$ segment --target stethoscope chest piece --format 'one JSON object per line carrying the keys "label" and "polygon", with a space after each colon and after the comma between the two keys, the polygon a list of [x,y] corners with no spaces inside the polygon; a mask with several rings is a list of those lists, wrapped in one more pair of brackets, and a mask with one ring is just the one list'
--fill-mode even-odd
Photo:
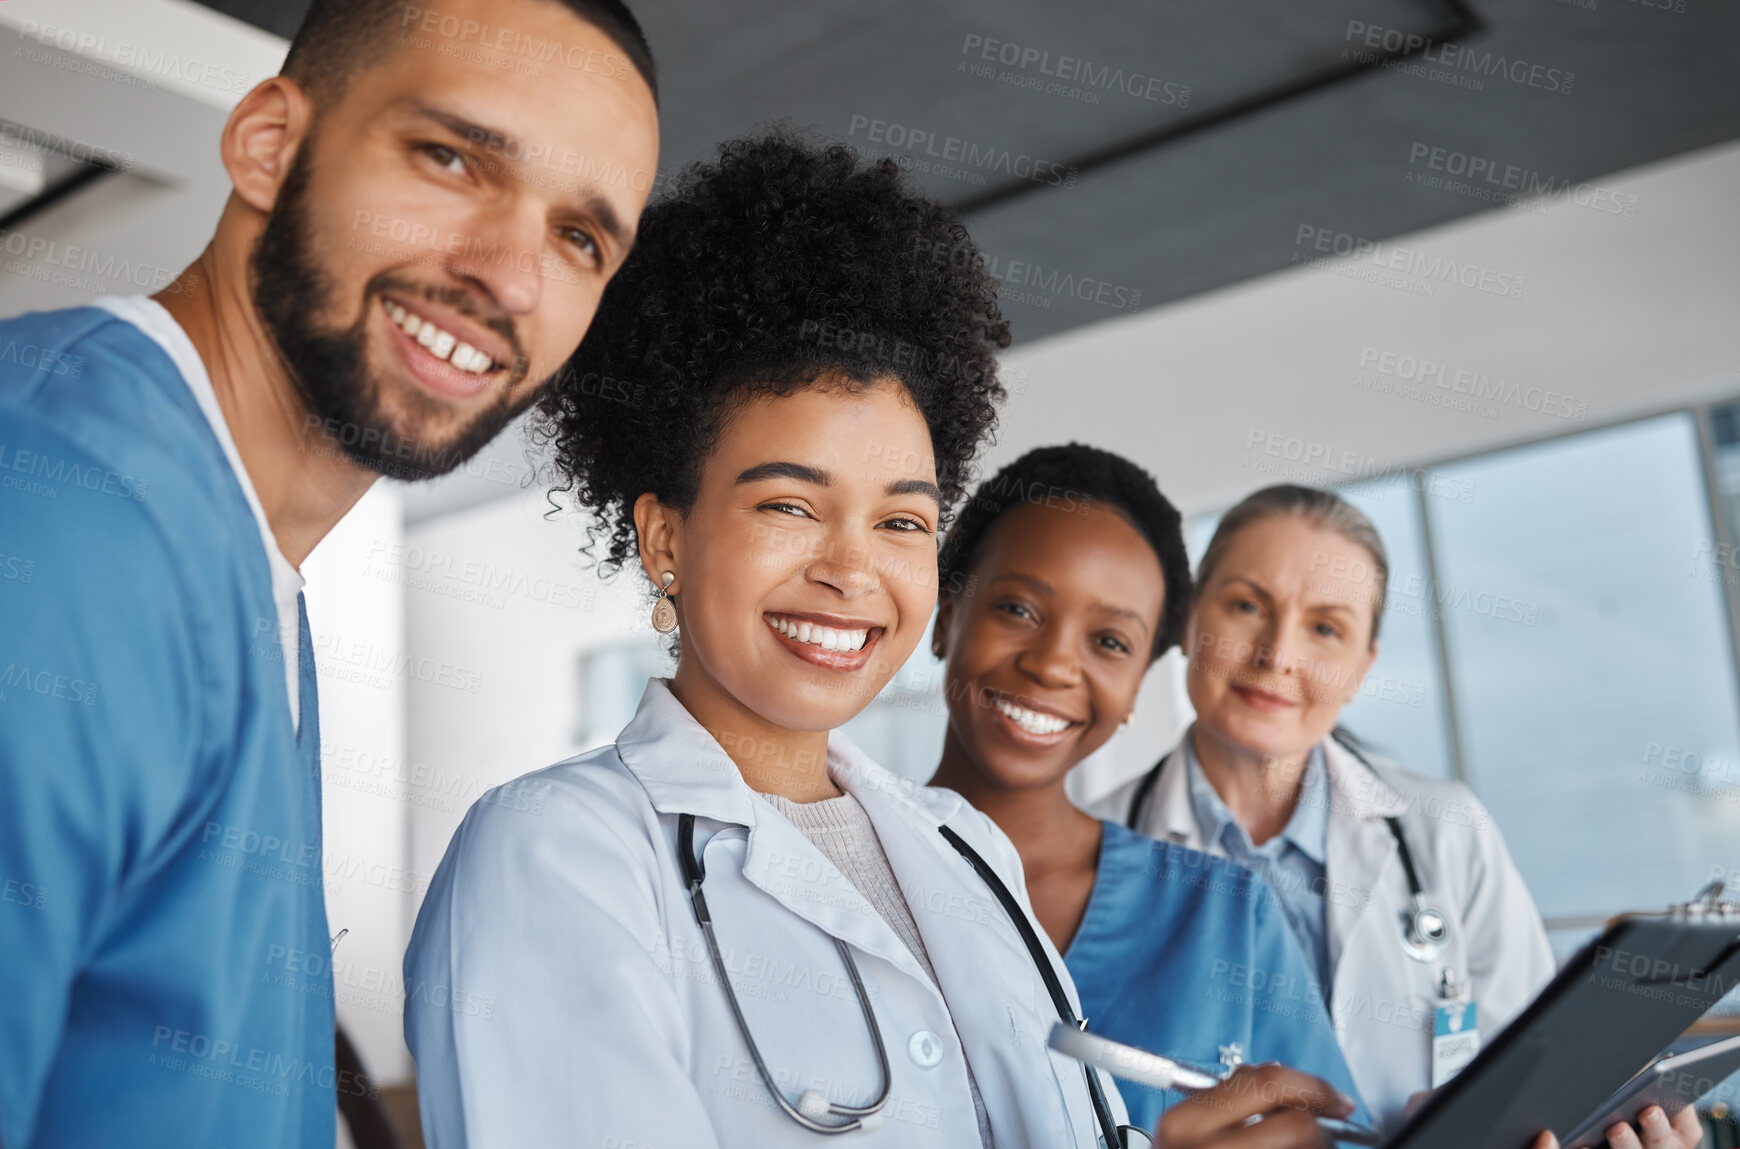
{"label": "stethoscope chest piece", "polygon": [[1426,903],[1422,896],[1416,895],[1410,908],[1403,916],[1403,947],[1410,957],[1423,963],[1435,962],[1439,959],[1450,936],[1449,918],[1442,911]]}

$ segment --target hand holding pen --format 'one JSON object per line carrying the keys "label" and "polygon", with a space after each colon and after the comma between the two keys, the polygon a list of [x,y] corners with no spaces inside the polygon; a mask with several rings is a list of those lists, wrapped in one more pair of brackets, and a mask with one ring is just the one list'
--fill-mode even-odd
{"label": "hand holding pen", "polygon": [[1354,1102],[1322,1080],[1277,1064],[1241,1065],[1229,1077],[1210,1088],[1189,1093],[1184,1101],[1166,1111],[1161,1118],[1155,1141],[1169,1149],[1319,1149],[1330,1143],[1339,1122],[1354,1112]]}
{"label": "hand holding pen", "polygon": [[1274,1064],[1241,1066],[1224,1080],[1150,1052],[1058,1023],[1047,1040],[1051,1048],[1129,1081],[1187,1094],[1187,1100],[1162,1114],[1155,1141],[1169,1149],[1292,1149],[1323,1146],[1331,1141],[1375,1145],[1383,1139],[1376,1131],[1344,1120],[1356,1110],[1354,1101],[1320,1079]]}

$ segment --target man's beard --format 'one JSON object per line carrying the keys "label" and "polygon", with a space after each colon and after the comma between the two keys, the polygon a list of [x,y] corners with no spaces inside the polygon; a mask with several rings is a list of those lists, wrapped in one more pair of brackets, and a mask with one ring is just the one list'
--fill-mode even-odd
{"label": "man's beard", "polygon": [[[447,474],[475,455],[535,400],[542,387],[529,388],[516,400],[511,396],[527,372],[527,361],[511,321],[503,317],[481,318],[472,295],[457,288],[424,287],[382,271],[365,288],[360,314],[349,328],[329,331],[316,325],[315,317],[329,314],[337,292],[326,270],[318,266],[309,209],[310,147],[299,150],[250,259],[252,300],[309,412],[307,432],[321,434],[357,465],[392,478],[414,481]],[[386,384],[369,370],[366,347],[368,317],[389,290],[404,299],[420,298],[450,306],[501,335],[513,351],[513,362],[492,385],[501,397],[439,440],[426,429],[440,425],[449,409],[411,384],[394,387],[396,417],[385,397]]]}

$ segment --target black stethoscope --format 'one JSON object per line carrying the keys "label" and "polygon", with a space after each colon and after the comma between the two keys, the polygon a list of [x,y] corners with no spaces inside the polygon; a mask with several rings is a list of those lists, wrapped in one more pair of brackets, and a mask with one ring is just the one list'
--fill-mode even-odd
{"label": "black stethoscope", "polygon": [[[891,1086],[891,1072],[886,1049],[863,981],[846,943],[832,938],[850,976],[877,1054],[882,1083],[877,1098],[868,1106],[856,1107],[833,1104],[819,1090],[805,1090],[794,1104],[780,1092],[763,1060],[731,984],[702,891],[706,867],[693,846],[695,815],[683,812],[678,820],[678,853],[696,920],[705,937],[714,969],[760,1077],[782,1112],[803,1127],[819,1134],[837,1134],[859,1129],[872,1130],[878,1126]],[[960,853],[990,889],[1019,932],[1063,1022],[1084,1031],[1087,1023],[1077,1018],[1033,928],[1007,887],[978,853],[946,825],[938,831]],[[1118,1125],[1093,1067],[1082,1066],[1092,1105],[1106,1145],[1112,1149],[1137,1149],[1148,1144],[1146,1133],[1134,1127]],[[825,1118],[841,1119],[836,1125],[823,1122]]]}
{"label": "black stethoscope", "polygon": [[[1404,952],[1421,963],[1431,963],[1438,960],[1450,938],[1451,928],[1449,916],[1428,902],[1410,849],[1398,818],[1390,815],[1383,819],[1397,845],[1399,859],[1403,868],[1410,894],[1410,908],[1403,917],[1402,942]],[[1168,757],[1164,758],[1143,776],[1132,796],[1126,823],[1127,828],[1139,832],[1138,820],[1156,786]],[[1347,732],[1338,727],[1330,733],[1333,740],[1382,781],[1382,777]]]}

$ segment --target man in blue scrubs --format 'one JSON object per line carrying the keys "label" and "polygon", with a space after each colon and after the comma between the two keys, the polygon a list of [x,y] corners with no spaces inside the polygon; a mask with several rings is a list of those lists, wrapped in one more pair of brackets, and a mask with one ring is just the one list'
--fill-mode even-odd
{"label": "man in blue scrubs", "polygon": [[369,1087],[337,1074],[322,861],[315,677],[298,565],[381,473],[412,479],[451,471],[530,404],[584,335],[605,285],[626,255],[658,161],[653,64],[637,25],[618,0],[444,0],[439,11],[391,0],[316,0],[280,75],[247,94],[231,115],[219,146],[234,189],[207,250],[164,293],[0,321],[0,1143],[8,1149],[57,1146],[333,1146],[336,1095]]}

